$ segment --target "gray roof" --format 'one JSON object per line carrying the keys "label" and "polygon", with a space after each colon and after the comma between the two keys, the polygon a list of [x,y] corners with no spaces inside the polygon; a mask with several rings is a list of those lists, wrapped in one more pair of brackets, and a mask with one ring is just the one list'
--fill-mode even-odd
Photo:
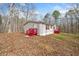
{"label": "gray roof", "polygon": [[29,23],[33,23],[42,24],[54,26],[52,24],[48,24],[44,22],[40,21],[28,21],[23,24],[25,25]]}

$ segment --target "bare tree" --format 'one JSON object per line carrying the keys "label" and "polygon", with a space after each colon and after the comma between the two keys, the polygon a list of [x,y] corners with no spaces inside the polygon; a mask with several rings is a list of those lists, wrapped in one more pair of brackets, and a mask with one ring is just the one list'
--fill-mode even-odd
{"label": "bare tree", "polygon": [[[62,19],[61,23],[61,27],[63,31],[63,32],[70,33],[75,33],[73,34],[78,33],[79,33],[79,4],[70,4],[72,5],[72,9],[71,7],[68,12],[66,12],[64,19],[65,20]],[[62,25],[63,25],[63,26],[62,27]]]}

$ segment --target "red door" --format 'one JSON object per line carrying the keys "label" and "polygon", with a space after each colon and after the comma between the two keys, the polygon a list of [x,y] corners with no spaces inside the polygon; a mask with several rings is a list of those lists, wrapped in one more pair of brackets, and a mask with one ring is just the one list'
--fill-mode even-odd
{"label": "red door", "polygon": [[54,33],[60,33],[60,28],[58,26],[55,30],[54,28]]}
{"label": "red door", "polygon": [[30,28],[26,31],[26,35],[33,36],[33,35],[37,35],[37,28]]}

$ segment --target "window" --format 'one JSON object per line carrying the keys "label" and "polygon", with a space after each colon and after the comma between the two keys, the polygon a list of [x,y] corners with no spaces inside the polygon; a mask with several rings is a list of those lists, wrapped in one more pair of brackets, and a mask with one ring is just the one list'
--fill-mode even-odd
{"label": "window", "polygon": [[46,30],[50,29],[49,28],[49,25],[46,25]]}
{"label": "window", "polygon": [[49,27],[52,28],[52,25]]}

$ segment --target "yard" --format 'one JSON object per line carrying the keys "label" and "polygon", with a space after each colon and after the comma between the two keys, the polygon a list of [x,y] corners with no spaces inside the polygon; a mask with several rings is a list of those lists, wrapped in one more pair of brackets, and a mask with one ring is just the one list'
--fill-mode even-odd
{"label": "yard", "polygon": [[64,56],[77,55],[78,57],[79,53],[79,35],[70,34],[62,33],[58,34],[54,34],[46,36],[35,36],[27,37],[23,34],[25,33],[0,33],[0,55],[3,56],[7,56],[5,55],[12,56],[17,56],[15,55],[20,56],[48,56],[46,55],[53,56],[57,56],[61,55],[62,56],[63,55]]}

